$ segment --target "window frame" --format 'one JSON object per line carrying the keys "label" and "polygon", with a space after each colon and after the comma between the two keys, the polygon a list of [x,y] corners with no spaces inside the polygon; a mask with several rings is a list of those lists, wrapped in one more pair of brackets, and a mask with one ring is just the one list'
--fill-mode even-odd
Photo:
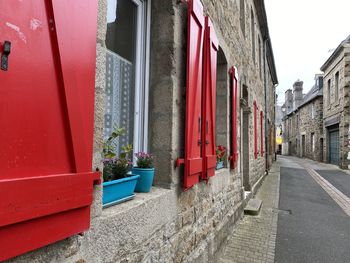
{"label": "window frame", "polygon": [[335,75],[335,99],[336,101],[339,100],[339,71],[337,71]]}
{"label": "window frame", "polygon": [[[134,104],[132,113],[128,121],[133,124],[132,137],[133,153],[142,151],[147,152],[148,148],[148,135],[149,101],[149,90],[150,68],[150,39],[151,17],[151,0],[126,0],[135,6],[136,11],[135,20],[135,26],[133,26],[131,30],[135,30],[135,46],[133,51],[135,55],[133,69],[134,72],[133,77],[134,85],[129,89],[134,91],[134,98],[129,98]],[[106,47],[106,51],[111,50]],[[118,4],[117,6],[117,12],[118,10]],[[114,31],[112,34],[116,34]]]}
{"label": "window frame", "polygon": [[137,38],[136,43],[140,43],[140,45],[136,45],[135,81],[134,120],[133,148],[135,153],[136,152],[142,151],[147,152],[148,148],[148,130],[149,96],[150,49],[150,32],[151,10],[151,0],[131,0],[137,7]]}
{"label": "window frame", "polygon": [[328,96],[327,101],[327,105],[330,106],[331,102],[331,79],[328,79],[327,84],[327,98]]}

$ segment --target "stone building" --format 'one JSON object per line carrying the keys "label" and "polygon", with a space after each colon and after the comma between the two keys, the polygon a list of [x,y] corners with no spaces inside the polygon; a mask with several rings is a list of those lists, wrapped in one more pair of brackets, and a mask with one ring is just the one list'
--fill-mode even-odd
{"label": "stone building", "polygon": [[276,143],[275,150],[277,154],[282,154],[282,145],[283,141],[282,137],[283,129],[283,117],[282,106],[278,105],[276,105],[275,113],[276,117],[275,120],[276,138]]}
{"label": "stone building", "polygon": [[341,43],[323,65],[321,69],[324,73],[323,119],[324,129],[324,161],[338,165],[342,168],[347,169],[349,164],[348,154],[349,150],[348,139],[349,133],[350,111],[349,113],[350,100],[349,96],[350,80],[350,35]]}
{"label": "stone building", "polygon": [[[323,112],[323,86],[322,75],[315,75],[315,84],[306,95],[302,95],[303,90],[302,82],[298,81],[294,84],[293,101],[289,101],[291,90],[286,91],[286,101],[287,109],[289,104],[293,104],[296,108],[287,112],[284,118],[284,122],[283,139],[288,150],[285,151],[285,154],[309,158],[318,161],[322,161],[323,157]],[[299,99],[302,96],[302,100]]]}
{"label": "stone building", "polygon": [[[101,156],[103,141],[115,126],[124,127],[128,133],[119,142],[119,146],[128,143],[133,143],[134,152],[143,151],[151,152],[155,158],[155,177],[151,193],[139,193],[130,201],[102,209],[102,185],[95,185],[89,198],[93,198],[91,210],[87,210],[87,231],[80,235],[61,234],[63,227],[57,227],[55,220],[65,213],[45,214],[46,231],[39,243],[37,231],[44,231],[40,225],[21,232],[26,246],[18,247],[11,243],[12,234],[8,229],[35,222],[38,218],[8,226],[0,225],[0,262],[4,254],[2,250],[6,242],[12,247],[9,262],[215,262],[215,255],[239,218],[247,201],[257,189],[273,159],[275,146],[275,89],[277,78],[266,15],[264,1],[251,0],[218,1],[206,0],[174,1],[166,0],[98,0],[96,51],[96,66],[93,145],[92,150],[92,169],[101,171],[103,167]],[[213,131],[216,144],[226,146],[231,159],[225,163],[225,168],[214,172],[210,178],[204,178],[208,173],[191,175],[193,180],[190,186],[186,173],[190,170],[188,156],[188,143],[201,149],[203,138],[199,140],[187,133],[189,120],[188,109],[199,105],[192,105],[192,99],[202,97],[189,95],[196,87],[202,90],[201,74],[209,74],[198,59],[194,64],[187,62],[194,57],[199,59],[203,51],[201,45],[190,46],[192,42],[210,33],[215,32],[210,47],[212,52],[210,85],[217,88],[211,110],[217,118]],[[74,20],[68,20],[71,12],[67,12],[63,21],[55,11],[55,19],[46,19],[42,24],[32,23],[32,30],[56,29],[51,23],[70,21],[67,25],[83,34],[93,32],[93,20],[84,21],[84,26],[74,27]],[[88,18],[81,15],[89,8],[81,8],[81,0],[70,1],[64,0],[65,6],[74,5],[81,19]],[[195,132],[202,136],[202,130],[210,129],[203,120],[194,118]],[[86,49],[83,44],[80,49],[62,49],[70,53],[68,63],[74,61],[75,56]],[[84,6],[91,8],[97,4],[97,0],[84,0]],[[17,6],[12,10],[22,11],[22,2],[10,3]],[[27,58],[22,64],[32,67],[33,58]],[[30,1],[37,6],[35,12],[47,9],[38,7],[42,2]],[[59,31],[55,37],[59,38],[61,33],[67,35],[70,31]],[[83,63],[91,63],[93,57],[87,57]],[[74,223],[68,219],[65,226],[69,228]],[[205,16],[210,20],[204,30]],[[55,243],[49,238],[56,234]],[[190,28],[189,21],[197,23]],[[199,159],[205,158],[199,150]],[[41,141],[48,136],[44,132]],[[34,50],[25,55],[36,54]],[[201,100],[198,108],[201,115]],[[7,212],[0,210],[0,216]],[[90,75],[83,75],[87,80]],[[75,37],[72,42],[80,40]]]}

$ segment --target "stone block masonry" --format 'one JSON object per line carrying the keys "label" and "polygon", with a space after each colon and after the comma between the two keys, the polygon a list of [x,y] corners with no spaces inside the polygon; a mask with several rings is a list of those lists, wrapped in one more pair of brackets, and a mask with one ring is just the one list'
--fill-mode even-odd
{"label": "stone block masonry", "polygon": [[[242,215],[244,203],[243,172],[243,150],[249,158],[248,171],[244,171],[250,186],[254,188],[265,173],[266,167],[266,156],[260,151],[258,157],[254,159],[254,135],[258,137],[259,150],[261,140],[269,141],[268,133],[261,134],[259,124],[255,133],[252,113],[253,102],[256,101],[260,111],[265,112],[265,102],[266,88],[270,97],[275,97],[274,85],[278,82],[275,73],[272,50],[263,51],[265,46],[270,46],[263,1],[250,0],[242,1],[225,1],[203,0],[204,13],[210,16],[219,40],[220,50],[220,66],[217,73],[221,78],[218,93],[225,104],[218,103],[218,107],[227,107],[218,111],[224,115],[218,122],[220,142],[230,150],[231,143],[230,90],[228,68],[236,66],[239,76],[239,99],[243,97],[243,88],[246,88],[247,128],[243,129],[243,107],[238,102],[238,141],[239,163],[235,169],[226,168],[216,171],[215,175],[207,182],[203,181],[186,191],[182,190],[183,168],[175,168],[175,163],[178,157],[183,157],[184,147],[186,88],[187,4],[174,0],[149,0],[151,10],[150,31],[150,59],[148,115],[148,149],[155,157],[155,168],[156,172],[153,190],[149,193],[137,194],[134,200],[101,210],[102,186],[96,186],[94,190],[94,199],[90,229],[86,232],[7,261],[12,263],[66,262],[70,263],[149,262],[189,262],[194,263],[215,262],[215,255],[234,227],[236,222]],[[99,15],[98,19],[95,106],[94,161],[92,169],[98,168],[102,171],[101,155],[103,144],[103,134],[105,107],[105,69],[107,0],[99,0]],[[274,116],[274,107],[267,105],[270,111],[263,124]],[[249,134],[248,147],[243,147],[243,134]]]}

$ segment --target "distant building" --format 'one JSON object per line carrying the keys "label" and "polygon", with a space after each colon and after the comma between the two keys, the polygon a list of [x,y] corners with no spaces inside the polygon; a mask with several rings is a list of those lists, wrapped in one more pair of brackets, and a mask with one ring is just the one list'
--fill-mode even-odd
{"label": "distant building", "polygon": [[276,140],[275,145],[276,143],[276,148],[275,150],[277,154],[282,154],[282,145],[283,141],[282,137],[283,127],[282,128],[283,122],[283,117],[282,106],[278,105],[276,105],[276,109],[275,112],[276,116],[275,120],[276,136]]}
{"label": "distant building", "polygon": [[348,139],[350,116],[349,112],[350,100],[349,94],[350,82],[350,36],[348,36],[336,49],[323,65],[321,69],[324,73],[323,119],[324,126],[325,142],[323,149],[324,153],[324,161],[339,165],[342,168],[348,168],[349,163],[348,156],[349,148]]}
{"label": "distant building", "polygon": [[286,91],[285,103],[283,107],[285,110],[283,121],[283,142],[282,153],[285,155],[292,155],[300,157],[304,157],[318,161],[323,160],[323,98],[323,88],[322,75],[315,75],[315,84],[307,94],[303,96],[303,82],[299,80],[294,83],[293,88],[293,94],[290,89]]}

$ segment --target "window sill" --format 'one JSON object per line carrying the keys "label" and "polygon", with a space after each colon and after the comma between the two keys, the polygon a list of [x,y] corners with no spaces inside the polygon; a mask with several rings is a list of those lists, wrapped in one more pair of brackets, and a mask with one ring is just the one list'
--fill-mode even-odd
{"label": "window sill", "polygon": [[102,217],[108,218],[109,217],[113,217],[119,214],[127,213],[127,212],[131,210],[136,209],[141,206],[146,205],[149,203],[156,202],[161,199],[172,194],[173,192],[172,190],[155,187],[152,187],[151,191],[147,193],[135,193],[135,197],[131,200],[112,206],[103,209],[102,212]]}
{"label": "window sill", "polygon": [[228,172],[229,172],[229,168],[225,167],[221,169],[215,171],[215,176],[220,176],[220,174],[224,174]]}

